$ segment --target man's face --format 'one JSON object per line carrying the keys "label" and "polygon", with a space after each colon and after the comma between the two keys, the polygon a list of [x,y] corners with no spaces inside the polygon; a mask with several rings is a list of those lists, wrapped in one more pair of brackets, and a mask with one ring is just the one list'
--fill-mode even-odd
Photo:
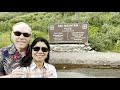
{"label": "man's face", "polygon": [[21,25],[23,24],[19,25],[18,25],[14,27],[11,35],[11,38],[17,49],[25,49],[28,45],[31,39],[31,31],[29,27],[25,25]]}

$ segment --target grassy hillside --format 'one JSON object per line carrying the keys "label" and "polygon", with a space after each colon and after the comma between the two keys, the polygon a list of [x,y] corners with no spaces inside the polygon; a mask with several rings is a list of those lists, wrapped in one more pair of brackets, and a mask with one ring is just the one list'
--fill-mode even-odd
{"label": "grassy hillside", "polygon": [[[7,45],[11,43],[9,39],[10,34],[12,25],[16,23],[16,22],[23,21],[29,24],[31,27],[33,31],[33,36],[32,40],[38,36],[42,36],[48,39],[48,26],[49,24],[62,23],[74,23],[83,22],[87,22],[89,23],[88,36],[88,41],[93,49],[97,51],[109,51],[120,52],[120,13],[118,12],[0,12],[0,38],[1,45],[0,43],[0,48]],[[4,41],[5,39],[5,43]]]}

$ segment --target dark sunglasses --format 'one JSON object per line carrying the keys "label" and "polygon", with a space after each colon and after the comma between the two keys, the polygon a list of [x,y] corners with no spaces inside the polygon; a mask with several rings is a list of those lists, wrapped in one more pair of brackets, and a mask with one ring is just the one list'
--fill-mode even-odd
{"label": "dark sunglasses", "polygon": [[12,33],[14,33],[14,35],[19,36],[22,34],[23,34],[24,37],[30,37],[32,35],[28,33],[20,33],[22,32],[17,31]]}
{"label": "dark sunglasses", "polygon": [[44,47],[33,47],[35,48],[31,48],[35,51],[39,51],[41,48],[42,52],[47,52],[48,50],[48,48]]}

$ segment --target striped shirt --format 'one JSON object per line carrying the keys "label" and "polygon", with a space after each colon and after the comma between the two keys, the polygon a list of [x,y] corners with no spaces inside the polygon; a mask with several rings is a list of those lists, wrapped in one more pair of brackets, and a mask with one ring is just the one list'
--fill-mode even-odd
{"label": "striped shirt", "polygon": [[33,61],[29,67],[23,67],[19,68],[22,69],[25,73],[26,71],[26,75],[25,75],[21,78],[57,78],[57,73],[55,67],[51,64],[44,62],[44,66],[40,69],[38,68],[34,62]]}

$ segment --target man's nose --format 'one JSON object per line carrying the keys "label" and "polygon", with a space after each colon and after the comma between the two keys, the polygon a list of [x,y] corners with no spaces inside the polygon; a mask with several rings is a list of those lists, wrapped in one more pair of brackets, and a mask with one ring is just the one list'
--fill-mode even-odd
{"label": "man's nose", "polygon": [[21,33],[20,38],[24,38],[23,33],[22,35]]}

